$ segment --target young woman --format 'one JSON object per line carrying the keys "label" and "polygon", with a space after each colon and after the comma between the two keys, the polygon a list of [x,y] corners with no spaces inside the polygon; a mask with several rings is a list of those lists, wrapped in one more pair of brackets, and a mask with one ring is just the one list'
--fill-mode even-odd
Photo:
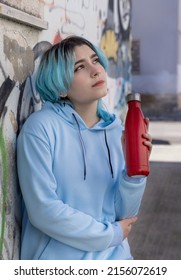
{"label": "young woman", "polygon": [[[101,50],[82,37],[73,36],[67,38],[50,48],[43,56],[37,74],[36,87],[44,103],[41,110],[32,114],[25,123],[18,138],[17,157],[19,179],[24,202],[22,228],[21,259],[66,260],[70,259],[81,260],[132,259],[127,239],[133,225],[137,219],[137,215],[146,184],[146,178],[131,178],[127,176],[121,140],[123,127],[119,118],[103,109],[101,98],[107,94],[106,69],[107,61]],[[143,141],[151,152],[151,136],[145,133]]]}

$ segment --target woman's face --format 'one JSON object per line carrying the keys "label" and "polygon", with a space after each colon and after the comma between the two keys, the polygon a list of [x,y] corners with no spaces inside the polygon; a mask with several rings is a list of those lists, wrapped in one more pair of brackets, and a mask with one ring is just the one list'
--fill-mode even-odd
{"label": "woman's face", "polygon": [[81,45],[74,48],[76,59],[74,70],[74,76],[73,81],[67,94],[69,99],[70,99],[74,106],[79,105],[87,105],[92,103],[103,97],[107,94],[107,75],[103,67],[100,63],[98,57],[94,51],[86,45]]}

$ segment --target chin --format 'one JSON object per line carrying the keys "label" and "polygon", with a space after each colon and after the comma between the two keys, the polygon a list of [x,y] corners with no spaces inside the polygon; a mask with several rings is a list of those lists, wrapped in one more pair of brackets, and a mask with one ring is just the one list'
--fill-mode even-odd
{"label": "chin", "polygon": [[103,97],[107,96],[108,92],[107,93],[107,89],[105,90],[106,89],[101,89],[94,94],[94,98],[99,99],[103,98]]}
{"label": "chin", "polygon": [[106,89],[102,94],[102,98],[103,97],[107,96],[108,93]]}

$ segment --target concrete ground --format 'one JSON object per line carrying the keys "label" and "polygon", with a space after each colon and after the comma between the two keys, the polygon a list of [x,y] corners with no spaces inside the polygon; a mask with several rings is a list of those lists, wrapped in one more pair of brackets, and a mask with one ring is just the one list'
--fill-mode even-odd
{"label": "concrete ground", "polygon": [[147,187],[142,202],[138,221],[133,227],[131,234],[130,232],[129,240],[133,256],[136,259],[151,260],[181,260],[181,119],[176,121],[150,121],[150,127],[149,131],[153,138],[153,149],[150,160],[150,167],[151,171],[147,183]]}

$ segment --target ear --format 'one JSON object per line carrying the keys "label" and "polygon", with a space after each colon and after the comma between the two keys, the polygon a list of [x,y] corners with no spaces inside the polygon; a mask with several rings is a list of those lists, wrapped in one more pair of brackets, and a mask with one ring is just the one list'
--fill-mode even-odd
{"label": "ear", "polygon": [[67,97],[67,93],[60,93],[60,98],[66,98]]}

